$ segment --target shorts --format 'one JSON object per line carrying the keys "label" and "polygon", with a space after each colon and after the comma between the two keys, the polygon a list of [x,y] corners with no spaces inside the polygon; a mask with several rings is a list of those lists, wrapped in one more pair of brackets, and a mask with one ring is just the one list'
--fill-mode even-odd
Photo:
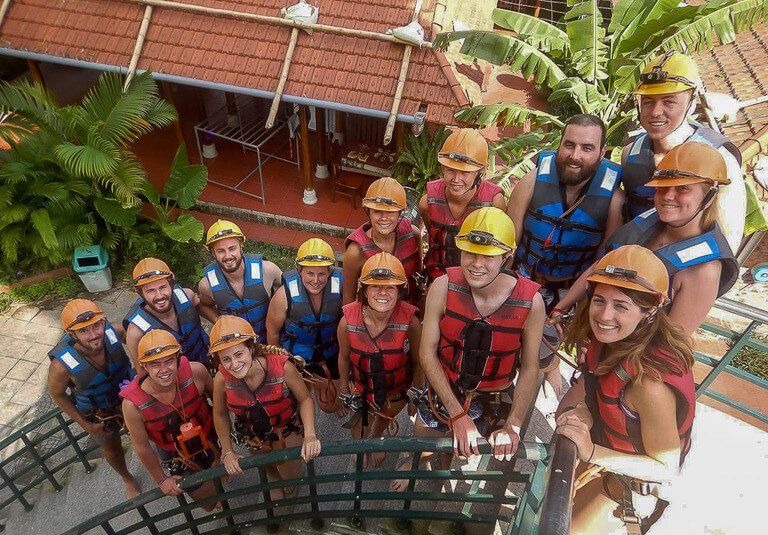
{"label": "shorts", "polygon": [[[170,466],[178,456],[176,452],[172,452],[158,447],[156,448],[158,456],[165,471],[170,472]],[[178,470],[177,472],[169,475],[178,475],[184,477],[198,472],[185,466],[179,474]],[[215,459],[209,456],[206,460],[200,463],[203,470],[207,469],[213,466]],[[184,487],[184,491],[190,493],[199,489],[203,484]]]}
{"label": "shorts", "polygon": [[[467,413],[474,423],[478,431],[483,437],[488,438],[492,432],[502,427],[511,409],[511,403],[514,390],[514,386],[510,386],[507,390],[498,393],[490,392],[477,392],[471,400]],[[445,433],[450,431],[449,427],[435,416],[428,402],[419,405],[418,410],[419,417],[428,428]],[[434,403],[443,420],[449,420],[447,412],[437,396],[433,391]],[[454,386],[453,391],[462,405],[466,397],[465,393],[459,392]]]}
{"label": "shorts", "polygon": [[[546,286],[542,286],[539,292],[544,300],[546,312],[549,315],[554,307],[567,292],[567,288],[562,288],[562,283],[554,285],[553,289]],[[546,370],[551,367],[557,358],[550,348],[542,342],[540,346],[539,359],[539,366],[540,370]],[[545,324],[543,333],[543,337],[553,346],[560,346],[560,338],[556,328],[554,325]]]}
{"label": "shorts", "polygon": [[[312,361],[305,363],[304,369],[309,372],[322,378],[326,378],[326,374],[324,369],[319,362]],[[336,380],[340,379],[337,355],[331,359],[324,360],[332,379]]]}

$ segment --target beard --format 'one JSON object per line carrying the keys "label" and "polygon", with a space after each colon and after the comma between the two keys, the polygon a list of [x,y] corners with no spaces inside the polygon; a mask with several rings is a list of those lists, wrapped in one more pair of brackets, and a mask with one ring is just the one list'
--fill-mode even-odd
{"label": "beard", "polygon": [[599,160],[590,166],[584,165],[577,171],[568,168],[567,165],[571,163],[569,160],[563,161],[556,159],[556,165],[559,181],[566,186],[571,186],[576,185],[591,179],[594,175],[599,164]]}
{"label": "beard", "polygon": [[83,354],[88,357],[94,357],[99,355],[104,349],[104,341],[103,337],[99,339],[94,341],[87,340],[85,341],[78,341],[78,345],[80,345]]}
{"label": "beard", "polygon": [[170,296],[167,301],[167,305],[163,308],[159,308],[156,304],[157,300],[146,304],[154,312],[162,314],[170,311],[173,306],[173,300]]}
{"label": "beard", "polygon": [[234,273],[238,271],[241,267],[243,264],[243,259],[241,256],[235,263],[232,267],[228,267],[224,264],[220,263],[219,265],[222,270],[226,273]]}

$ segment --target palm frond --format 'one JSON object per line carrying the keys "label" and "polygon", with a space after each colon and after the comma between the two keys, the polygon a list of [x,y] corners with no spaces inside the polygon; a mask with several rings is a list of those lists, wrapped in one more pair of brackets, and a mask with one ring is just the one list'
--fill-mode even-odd
{"label": "palm frond", "polygon": [[523,13],[510,11],[496,8],[493,12],[493,22],[503,28],[515,32],[520,36],[524,36],[526,42],[537,47],[543,52],[551,53],[557,52],[568,53],[569,47],[568,34],[556,26],[542,19]]}
{"label": "palm frond", "polygon": [[54,152],[63,168],[68,172],[76,176],[95,179],[115,172],[118,165],[112,154],[104,153],[95,147],[87,145],[76,145],[69,142],[66,142],[55,147]]}
{"label": "palm frond", "polygon": [[3,254],[4,260],[7,265],[14,265],[18,259],[19,247],[25,235],[24,229],[20,226],[14,226],[12,227],[6,227],[0,236],[0,249]]}
{"label": "palm frond", "polygon": [[59,243],[52,223],[48,212],[45,208],[40,208],[31,213],[30,216],[33,228],[37,231],[47,248],[55,248],[59,246]]}
{"label": "palm frond", "polygon": [[598,0],[568,0],[567,4],[570,8],[563,17],[566,22],[566,30],[569,40],[573,66],[583,79],[591,83],[608,78],[607,66],[609,55],[609,47],[604,41],[606,34],[605,28],[602,26],[603,18],[598,6]]}
{"label": "palm frond", "polygon": [[556,105],[561,109],[567,110],[575,106],[579,113],[593,114],[601,112],[611,101],[610,97],[592,85],[579,78],[572,77],[564,80],[557,84],[548,98],[548,102]]}
{"label": "palm frond", "polygon": [[488,105],[479,105],[461,110],[454,115],[459,123],[487,126],[493,125],[501,127],[524,124],[529,121],[536,125],[551,124],[562,128],[563,122],[555,115],[514,103],[499,103]]}
{"label": "palm frond", "polygon": [[[633,0],[621,0],[614,5],[608,31],[612,39],[612,59],[627,51],[625,40],[632,37],[640,25],[652,24],[665,14],[676,9],[681,3],[677,0],[647,0],[640,2]],[[657,31],[662,26],[656,26]]]}

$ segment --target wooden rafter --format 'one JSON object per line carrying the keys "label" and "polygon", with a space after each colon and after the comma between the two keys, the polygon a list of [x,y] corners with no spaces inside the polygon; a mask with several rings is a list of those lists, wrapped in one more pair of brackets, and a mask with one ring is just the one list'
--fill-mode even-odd
{"label": "wooden rafter", "polygon": [[3,22],[12,1],[13,0],[3,0],[3,2],[1,6],[0,7],[0,26],[1,26]]}
{"label": "wooden rafter", "polygon": [[127,89],[135,73],[141,54],[154,8],[150,5],[146,5],[145,8],[144,14],[132,55],[129,65],[125,82],[123,88],[123,92]]}
{"label": "wooden rafter", "polygon": [[272,127],[274,123],[283,91],[287,78],[298,37],[299,29],[297,28],[293,28],[291,34],[285,58],[283,64],[280,76],[266,123],[266,128],[268,129]]}
{"label": "wooden rafter", "polygon": [[387,123],[383,142],[386,146],[391,142],[398,112],[406,79],[413,47],[409,45],[405,47],[401,64],[401,67],[394,97]]}

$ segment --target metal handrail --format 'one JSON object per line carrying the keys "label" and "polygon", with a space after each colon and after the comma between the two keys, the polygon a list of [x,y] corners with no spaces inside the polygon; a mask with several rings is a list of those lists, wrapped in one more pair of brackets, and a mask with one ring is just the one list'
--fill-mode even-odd
{"label": "metal handrail", "polygon": [[[526,503],[525,498],[499,496],[476,491],[460,492],[414,492],[414,482],[422,480],[461,480],[500,481],[506,483],[525,483],[527,492],[533,474],[502,470],[465,471],[461,470],[413,470],[407,471],[362,469],[362,454],[374,452],[409,452],[417,459],[422,452],[449,453],[453,451],[452,439],[430,439],[413,437],[324,443],[320,457],[358,455],[355,472],[316,475],[314,460],[307,463],[307,475],[292,479],[269,482],[266,477],[266,465],[300,459],[300,448],[295,447],[243,458],[239,463],[244,472],[256,470],[260,475],[258,484],[225,490],[220,480],[228,475],[222,464],[186,477],[179,482],[182,488],[213,482],[217,490],[216,496],[189,503],[184,496],[177,497],[179,506],[158,514],[147,515],[146,505],[166,497],[158,487],[120,504],[67,531],[64,535],[77,535],[98,527],[109,533],[115,533],[111,521],[136,510],[141,520],[120,529],[125,534],[147,529],[153,533],[158,532],[157,524],[182,514],[187,522],[175,524],[174,530],[195,529],[215,520],[224,520],[231,531],[244,526],[266,525],[273,530],[281,523],[310,518],[316,530],[321,528],[324,518],[349,517],[353,526],[361,526],[363,518],[394,518],[400,520],[451,520],[461,522],[493,523],[499,520],[515,523],[516,517],[462,511],[458,513],[410,508],[413,501],[434,502],[509,504]],[[363,491],[362,482],[399,479],[409,479],[408,489],[402,492]],[[521,443],[514,458],[535,461],[537,468],[547,456],[546,445],[538,443]],[[307,496],[276,500],[271,499],[269,490],[293,486],[308,486],[309,492]],[[317,485],[330,482],[354,482],[354,492],[327,494],[318,493]],[[223,507],[220,511],[197,514],[195,518],[188,514],[191,509],[219,501]],[[260,501],[244,506],[233,506],[229,499],[260,496]],[[377,509],[374,503],[387,503],[400,500],[405,503],[401,509]],[[263,511],[263,516],[238,524],[234,516]],[[350,503],[348,509],[320,509],[320,505],[333,502]],[[287,506],[310,504],[310,511],[288,512]],[[491,454],[491,448],[487,441],[480,440],[478,446],[481,454]],[[120,518],[121,526],[131,521]],[[369,504],[364,508],[360,507],[362,502]]]}
{"label": "metal handrail", "polygon": [[570,531],[570,526],[572,511],[572,501],[577,455],[577,449],[575,443],[567,437],[557,434],[551,460],[548,470],[548,476],[547,487],[541,510],[541,518],[539,529],[539,535],[568,535]]}
{"label": "metal handrail", "polygon": [[768,311],[763,310],[728,298],[722,297],[715,300],[714,307],[721,309],[754,321],[758,321],[764,324],[768,324]]}

